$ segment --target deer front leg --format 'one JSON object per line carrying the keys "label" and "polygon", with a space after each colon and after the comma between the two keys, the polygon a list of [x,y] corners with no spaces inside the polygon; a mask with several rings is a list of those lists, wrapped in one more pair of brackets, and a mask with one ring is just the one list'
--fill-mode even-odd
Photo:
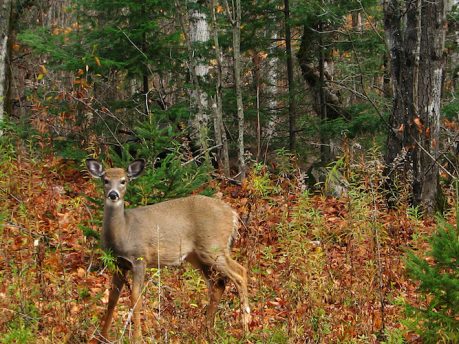
{"label": "deer front leg", "polygon": [[214,333],[215,315],[217,311],[219,303],[225,290],[225,278],[219,278],[215,276],[211,276],[208,280],[208,285],[209,303],[207,307],[206,314],[206,326],[207,334],[210,339],[213,339]]}
{"label": "deer front leg", "polygon": [[103,341],[108,342],[108,333],[111,323],[113,316],[114,310],[117,303],[125,281],[126,274],[126,270],[118,270],[113,274],[112,284],[109,295],[108,306],[106,314],[103,321],[103,326],[101,334]]}
{"label": "deer front leg", "polygon": [[207,307],[206,314],[206,329],[209,336],[213,335],[215,319],[215,315],[217,311],[219,303],[225,290],[225,286],[226,282],[224,277],[214,271],[209,267],[201,264],[201,269],[204,276],[207,282],[208,286],[209,303]]}
{"label": "deer front leg", "polygon": [[131,296],[131,305],[133,314],[134,338],[134,343],[140,342],[141,338],[141,333],[140,312],[142,304],[142,289],[144,281],[146,266],[143,260],[137,260],[133,265],[132,272],[133,270],[133,282]]}

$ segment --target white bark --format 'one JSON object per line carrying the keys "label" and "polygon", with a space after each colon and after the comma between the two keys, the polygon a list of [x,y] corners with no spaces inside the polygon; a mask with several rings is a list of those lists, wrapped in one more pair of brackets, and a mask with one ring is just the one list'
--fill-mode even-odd
{"label": "white bark", "polygon": [[[201,57],[197,56],[195,51],[193,49],[193,45],[206,43],[210,37],[209,27],[206,14],[199,11],[196,7],[189,11],[189,38],[192,50],[190,58],[194,60],[194,90],[191,95],[192,99],[192,105],[196,110],[196,114],[192,121],[193,134],[199,142],[202,150],[207,151],[208,127],[209,122],[208,105],[208,95],[202,89],[200,85],[202,81],[206,81],[209,71],[209,66],[205,63]],[[197,0],[190,0],[189,3],[197,4]],[[208,158],[208,153],[206,153],[206,158]]]}
{"label": "white bark", "polygon": [[8,42],[8,36],[2,34],[1,40],[0,55],[0,122],[2,122],[4,118],[4,110],[6,99],[6,71],[7,67],[6,65],[6,61]]}
{"label": "white bark", "polygon": [[[210,37],[209,27],[206,14],[198,11],[194,9],[195,10],[190,11],[190,40],[192,44],[197,43],[205,43],[209,41]],[[207,77],[209,70],[209,66],[205,63],[199,60],[198,60],[195,67],[195,72],[198,77]],[[195,3],[197,1],[190,1]]]}
{"label": "white bark", "polygon": [[279,78],[278,69],[279,63],[279,59],[276,55],[278,34],[275,30],[269,33],[272,40],[272,44],[269,48],[269,53],[267,65],[266,76],[267,86],[266,91],[267,95],[267,105],[270,118],[266,126],[265,133],[265,138],[268,145],[276,130],[277,125],[280,121],[277,98],[278,94],[278,85],[277,85]]}
{"label": "white bark", "polygon": [[245,179],[246,171],[244,144],[244,114],[242,96],[241,71],[240,39],[241,11],[241,0],[236,0],[235,3],[233,29],[233,43],[234,65],[234,78],[236,94],[238,121],[238,149],[239,171],[241,180]]}
{"label": "white bark", "polygon": [[4,120],[5,107],[7,102],[7,96],[8,92],[7,87],[8,62],[7,60],[8,56],[8,52],[9,42],[8,43],[10,24],[10,18],[11,14],[12,6],[11,0],[4,0],[1,5],[0,12],[0,123]]}

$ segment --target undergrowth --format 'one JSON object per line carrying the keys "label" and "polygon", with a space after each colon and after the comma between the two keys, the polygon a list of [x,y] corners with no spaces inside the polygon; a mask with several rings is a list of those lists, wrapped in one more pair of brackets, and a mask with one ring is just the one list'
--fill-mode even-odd
{"label": "undergrowth", "polygon": [[[255,165],[243,185],[212,181],[207,185],[223,195],[223,199],[237,210],[243,222],[233,252],[234,258],[247,267],[249,272],[249,290],[252,312],[251,332],[244,337],[240,321],[239,301],[235,287],[230,283],[219,307],[216,322],[216,342],[221,343],[371,343],[376,342],[401,343],[412,335],[400,322],[404,317],[404,302],[418,299],[416,285],[406,277],[403,256],[408,247],[425,247],[426,235],[432,231],[434,222],[422,219],[417,210],[404,207],[389,211],[384,205],[384,195],[380,189],[380,167],[376,150],[368,156],[356,158],[344,157],[337,171],[348,180],[346,194],[339,199],[305,190],[303,177],[296,167],[294,160],[285,155],[275,171],[263,165]],[[87,342],[99,333],[101,321],[108,299],[111,272],[104,266],[114,262],[99,250],[100,208],[87,198],[98,199],[100,190],[74,164],[48,153],[39,157],[31,155],[25,147],[15,145],[14,140],[1,139],[0,144],[2,165],[0,183],[0,253],[0,342],[13,343]],[[197,271],[186,267],[154,269],[148,271],[142,317],[145,342],[202,343],[207,340],[203,330],[207,290],[205,282]],[[129,290],[124,290],[117,308],[110,337],[128,343],[131,333],[129,318]]]}

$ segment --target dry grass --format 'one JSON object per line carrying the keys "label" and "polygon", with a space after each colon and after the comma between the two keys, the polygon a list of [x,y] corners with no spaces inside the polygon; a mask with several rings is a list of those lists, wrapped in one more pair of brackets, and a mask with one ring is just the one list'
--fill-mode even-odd
{"label": "dry grass", "polygon": [[[263,172],[257,172],[242,187],[212,183],[239,212],[246,225],[242,227],[234,251],[236,258],[248,267],[250,276],[250,296],[253,313],[250,335],[243,337],[236,291],[230,284],[221,303],[216,325],[217,343],[249,343],[376,343],[385,337],[388,342],[398,343],[402,338],[400,321],[404,316],[401,300],[416,300],[415,286],[406,278],[404,271],[404,250],[412,245],[423,247],[425,234],[431,231],[432,222],[407,217],[405,208],[388,212],[374,196],[363,176],[358,176],[348,197],[337,199],[303,193],[296,178],[268,176],[260,181]],[[12,155],[3,159],[0,182],[0,205],[2,222],[0,244],[0,343],[36,343],[88,342],[98,331],[108,297],[109,275],[102,265],[96,239],[84,236],[80,224],[99,230],[100,210],[91,208],[86,196],[98,197],[97,188],[75,166],[51,156],[34,159],[24,153],[16,158]],[[184,343],[205,343],[206,338],[202,327],[206,302],[206,285],[197,272],[187,266],[176,269],[151,270],[148,275],[143,314],[143,331],[145,342]],[[115,315],[112,337],[121,342],[129,342],[131,326],[126,322],[129,312],[128,291],[124,291]]]}

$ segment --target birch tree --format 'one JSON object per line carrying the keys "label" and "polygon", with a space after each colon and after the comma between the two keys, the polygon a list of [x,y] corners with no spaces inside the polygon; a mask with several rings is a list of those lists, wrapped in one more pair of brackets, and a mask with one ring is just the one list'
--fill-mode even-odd
{"label": "birch tree", "polygon": [[190,93],[192,116],[190,120],[192,129],[192,135],[193,139],[197,140],[201,149],[205,155],[207,161],[209,157],[208,152],[208,124],[209,118],[208,113],[208,96],[202,87],[202,83],[207,79],[209,68],[201,54],[202,46],[209,41],[210,36],[206,13],[204,13],[201,3],[197,0],[192,0],[188,1],[190,8],[186,9],[182,8],[181,1],[177,0],[175,2],[177,13],[185,40],[188,52],[188,67],[192,85],[192,89]]}
{"label": "birch tree", "polygon": [[294,73],[292,55],[291,40],[290,17],[290,7],[289,0],[284,0],[284,21],[285,31],[286,53],[287,75],[288,86],[289,92],[289,102],[288,106],[289,120],[289,148],[292,152],[295,150],[296,138],[296,117],[295,110],[296,112],[295,96]]}
{"label": "birch tree", "polygon": [[194,68],[193,76],[194,88],[192,98],[192,105],[196,109],[196,113],[192,121],[194,130],[202,149],[207,153],[208,127],[209,120],[208,111],[208,95],[202,88],[201,84],[207,80],[209,69],[208,64],[198,51],[205,44],[209,41],[210,37],[209,26],[207,20],[207,16],[200,4],[197,0],[190,0],[191,7],[189,11],[189,38],[191,46],[191,52],[190,59],[194,60],[191,68]]}
{"label": "birch tree", "polygon": [[12,0],[4,0],[0,2],[0,122],[4,121],[4,115],[8,101],[8,85],[7,78],[8,72],[9,42],[11,23],[10,21],[12,8]]}
{"label": "birch tree", "polygon": [[[280,77],[279,72],[279,65],[278,48],[279,42],[278,27],[267,26],[265,34],[270,38],[271,42],[270,46],[268,48],[268,53],[266,67],[264,72],[267,85],[265,97],[266,98],[267,110],[270,118],[266,126],[264,135],[266,142],[266,148],[267,150],[271,140],[275,135],[280,118],[279,113],[279,101],[278,103],[279,92],[278,85]],[[275,21],[276,19],[275,15],[271,14],[268,17],[269,20]]]}

